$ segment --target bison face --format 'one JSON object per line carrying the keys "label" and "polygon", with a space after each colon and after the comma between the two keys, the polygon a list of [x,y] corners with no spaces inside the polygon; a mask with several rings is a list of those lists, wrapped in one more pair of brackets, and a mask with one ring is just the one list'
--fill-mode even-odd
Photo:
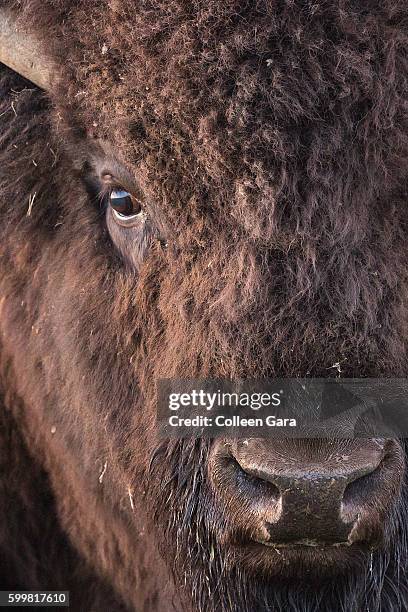
{"label": "bison face", "polygon": [[86,562],[113,585],[132,609],[168,609],[171,594],[177,610],[225,611],[398,609],[407,592],[405,447],[396,440],[293,442],[251,440],[245,445],[234,440],[169,442],[159,439],[155,423],[157,380],[175,377],[249,378],[307,376],[406,376],[408,324],[407,185],[408,128],[406,114],[406,8],[397,9],[394,2],[297,2],[139,2],[35,2],[23,2],[22,14],[46,44],[46,54],[58,68],[48,100],[23,87],[15,100],[15,83],[7,73],[1,82],[5,93],[1,191],[1,322],[2,382],[7,402],[37,462],[47,473],[61,526]]}

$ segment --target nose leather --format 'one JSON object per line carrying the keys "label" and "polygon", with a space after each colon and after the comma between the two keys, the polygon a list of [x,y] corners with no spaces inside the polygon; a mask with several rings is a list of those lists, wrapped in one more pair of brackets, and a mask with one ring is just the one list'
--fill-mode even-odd
{"label": "nose leather", "polygon": [[352,516],[348,515],[346,521],[342,515],[342,504],[346,487],[352,482],[374,471],[381,461],[383,456],[381,444],[363,442],[360,448],[357,442],[352,454],[331,453],[317,461],[310,456],[294,459],[286,450],[286,454],[280,453],[274,441],[274,454],[270,449],[270,442],[254,440],[243,445],[239,442],[235,449],[234,456],[243,471],[256,479],[272,483],[276,488],[276,504],[281,510],[275,514],[269,513],[265,527],[269,535],[269,541],[290,542],[301,542],[311,545],[315,542],[339,543],[346,542],[358,515]]}
{"label": "nose leather", "polygon": [[279,532],[279,540],[290,541],[310,540],[311,542],[317,539],[329,542],[341,542],[346,541],[355,521],[343,522],[340,516],[341,503],[347,483],[347,479],[334,477],[328,478],[323,477],[297,478],[280,476],[272,480],[281,493],[281,511],[276,523],[268,523],[267,528],[272,541],[275,532]]}

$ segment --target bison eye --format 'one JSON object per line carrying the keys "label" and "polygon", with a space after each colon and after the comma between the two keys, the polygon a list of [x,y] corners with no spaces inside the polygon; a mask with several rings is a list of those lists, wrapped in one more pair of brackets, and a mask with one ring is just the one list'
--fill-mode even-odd
{"label": "bison eye", "polygon": [[141,203],[128,192],[121,189],[111,189],[109,196],[109,205],[112,211],[113,216],[119,223],[135,221],[140,218],[143,214]]}

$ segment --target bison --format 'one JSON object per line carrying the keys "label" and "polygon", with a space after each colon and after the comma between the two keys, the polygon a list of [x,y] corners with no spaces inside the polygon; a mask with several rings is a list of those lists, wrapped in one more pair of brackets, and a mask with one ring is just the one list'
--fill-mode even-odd
{"label": "bison", "polygon": [[0,439],[0,577],[2,589],[71,590],[71,610],[229,612],[394,611],[408,609],[406,449],[403,440],[389,438],[352,440],[228,439],[162,440],[156,428],[156,383],[162,379],[183,378],[259,379],[281,377],[406,377],[408,369],[408,54],[408,5],[390,0],[0,0],[1,20],[10,29],[0,59],[15,55],[16,65],[2,66],[0,81],[0,384],[2,401]]}

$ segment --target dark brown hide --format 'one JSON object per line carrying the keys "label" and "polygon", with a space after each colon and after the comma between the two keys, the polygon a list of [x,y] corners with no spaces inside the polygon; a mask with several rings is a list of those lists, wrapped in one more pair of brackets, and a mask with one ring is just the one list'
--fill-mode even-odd
{"label": "dark brown hide", "polygon": [[[23,0],[9,3],[42,41],[61,70],[59,86],[46,97],[4,68],[0,84],[0,369],[7,423],[1,430],[2,491],[14,492],[15,502],[1,505],[0,547],[6,568],[0,585],[23,588],[70,587],[75,599],[92,584],[84,609],[100,609],[103,597],[112,598],[108,610],[182,610],[206,612],[407,610],[406,486],[386,521],[384,549],[371,553],[354,549],[342,554],[310,551],[289,563],[272,552],[266,564],[249,550],[239,556],[223,539],[238,509],[216,501],[208,481],[208,442],[168,443],[158,440],[154,425],[156,379],[178,376],[250,377],[283,376],[406,376],[408,339],[407,160],[408,148],[407,89],[408,7],[394,0],[244,1]],[[105,215],[91,194],[100,158],[113,156],[131,175],[142,193],[151,223],[169,247],[150,239],[142,250],[137,237],[117,245],[107,230]],[[49,525],[51,544],[38,547],[44,523]]]}

